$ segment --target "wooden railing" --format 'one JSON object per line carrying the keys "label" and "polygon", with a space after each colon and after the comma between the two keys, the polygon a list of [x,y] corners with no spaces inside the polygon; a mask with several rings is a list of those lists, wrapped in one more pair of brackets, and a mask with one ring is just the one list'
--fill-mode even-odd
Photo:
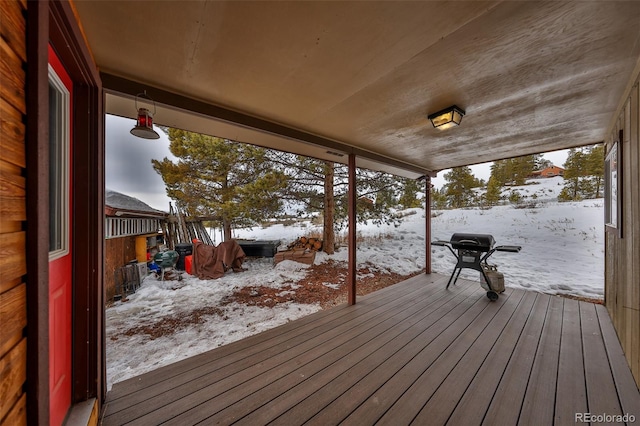
{"label": "wooden railing", "polygon": [[161,229],[161,219],[145,218],[130,218],[106,217],[105,224],[105,237],[106,239],[155,233]]}

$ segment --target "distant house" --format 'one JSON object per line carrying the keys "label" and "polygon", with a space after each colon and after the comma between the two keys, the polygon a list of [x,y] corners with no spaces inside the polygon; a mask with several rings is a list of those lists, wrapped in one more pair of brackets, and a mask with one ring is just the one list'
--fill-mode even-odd
{"label": "distant house", "polygon": [[554,165],[541,170],[532,172],[531,177],[538,178],[548,178],[558,176],[563,176],[564,172],[564,169],[560,167]]}
{"label": "distant house", "polygon": [[154,209],[136,198],[114,191],[106,190],[105,197],[105,283],[107,300],[111,300],[116,292],[116,271],[121,267],[130,263],[140,263],[146,265],[147,259],[147,253],[152,254],[157,248],[162,225],[168,216],[168,213]]}

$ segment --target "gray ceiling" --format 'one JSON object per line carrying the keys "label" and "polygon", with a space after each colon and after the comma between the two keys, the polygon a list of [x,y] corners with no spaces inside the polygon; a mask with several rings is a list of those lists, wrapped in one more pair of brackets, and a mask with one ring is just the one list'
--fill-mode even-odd
{"label": "gray ceiling", "polygon": [[[429,171],[602,142],[640,55],[640,1],[529,2],[525,1],[388,1],[319,2],[309,1],[75,1],[75,8],[98,67],[106,76],[107,112],[129,116],[136,114],[132,94],[146,90],[157,102],[156,123],[164,124],[322,158],[346,160],[326,152],[358,153],[361,165],[415,177]],[[461,126],[444,131],[432,128],[427,115],[454,103],[466,110]],[[177,106],[167,94],[178,94],[183,103]],[[121,79],[135,84],[120,85]],[[247,118],[258,119],[255,126]]]}

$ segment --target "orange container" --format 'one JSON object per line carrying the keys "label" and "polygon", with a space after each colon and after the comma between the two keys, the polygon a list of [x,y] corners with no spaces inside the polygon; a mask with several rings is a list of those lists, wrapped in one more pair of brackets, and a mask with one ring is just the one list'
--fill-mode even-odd
{"label": "orange container", "polygon": [[192,267],[192,255],[188,255],[186,256],[185,257],[185,271],[189,274],[191,275]]}

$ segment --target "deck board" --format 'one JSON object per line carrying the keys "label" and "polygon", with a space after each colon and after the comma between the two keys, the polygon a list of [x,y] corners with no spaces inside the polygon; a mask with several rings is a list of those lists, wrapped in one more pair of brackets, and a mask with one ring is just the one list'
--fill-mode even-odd
{"label": "deck board", "polygon": [[426,342],[430,342],[447,329],[450,324],[477,302],[477,298],[473,294],[472,286],[468,286],[465,290],[458,293],[459,297],[454,298],[451,303],[443,306],[430,313],[430,320],[413,329],[398,342],[398,346],[383,348],[353,370],[339,376],[327,386],[321,389],[305,400],[278,418],[275,423],[284,425],[293,424],[300,424],[313,418],[313,422],[320,424],[327,422],[336,417],[336,413],[343,413],[348,414],[371,395],[371,390],[379,387],[392,377],[418,353],[424,348]]}
{"label": "deck board", "polygon": [[[469,342],[473,341],[487,323],[500,308],[503,304],[488,304],[483,300],[479,300],[457,319],[438,336],[426,345],[422,343],[424,348],[405,364],[382,386],[370,395],[365,402],[346,418],[347,423],[356,424],[360,422],[364,424],[372,424],[376,422],[391,409],[400,407],[398,403],[411,409],[415,407],[417,399],[423,397],[422,393],[417,392],[416,388],[426,391],[425,387],[444,379],[448,373],[447,367],[452,367],[456,356],[462,356]],[[330,405],[325,412],[331,414],[335,410]],[[414,398],[401,398],[406,394],[412,394]],[[434,368],[430,367],[439,360],[441,361]],[[338,416],[348,414],[335,411]],[[402,420],[398,418],[398,424],[402,424]],[[424,375],[428,370],[429,378]],[[403,411],[400,415],[408,414]]]}
{"label": "deck board", "polygon": [[490,302],[477,282],[462,280],[446,291],[446,275],[421,275],[359,299],[355,306],[344,305],[326,310],[115,385],[108,394],[102,420],[104,425],[137,424],[283,424],[419,424],[572,424],[576,412],[630,413],[640,419],[640,397],[606,311],[602,306],[510,288],[495,302]]}
{"label": "deck board", "polygon": [[[425,296],[415,296],[410,299],[404,298],[389,303],[385,308],[391,308],[381,312],[373,311],[374,315],[363,317],[356,323],[333,328],[322,344],[303,352],[291,352],[291,360],[295,360],[297,368],[290,372],[291,366],[286,363],[279,364],[276,368],[266,371],[255,377],[251,384],[244,386],[242,390],[230,393],[207,404],[206,409],[191,410],[174,418],[169,424],[193,424],[207,419],[213,423],[227,424],[237,420],[249,411],[259,408],[265,400],[269,401],[292,387],[296,386],[341,359],[369,343],[379,343],[385,332],[396,324],[401,324],[410,319],[412,315],[423,311],[424,305],[420,303]],[[394,309],[400,305],[404,306],[402,310]],[[368,327],[361,327],[365,322]]]}
{"label": "deck board", "polygon": [[[310,356],[326,348],[326,340],[336,344],[352,329],[361,330],[363,324],[371,325],[396,311],[399,307],[414,303],[416,299],[415,293],[422,291],[420,286],[412,286],[410,281],[407,292],[396,294],[389,292],[379,299],[374,299],[370,304],[365,300],[360,303],[368,309],[341,311],[334,317],[318,314],[318,324],[311,322],[288,333],[280,333],[273,339],[261,340],[249,346],[241,343],[239,349],[226,357],[219,358],[194,372],[201,372],[195,377],[174,376],[170,382],[166,381],[159,383],[163,390],[170,385],[172,390],[159,393],[152,388],[145,396],[155,393],[154,397],[146,399],[142,407],[133,405],[123,409],[113,415],[117,423],[126,419],[136,418],[134,424],[156,424],[163,419],[176,417],[175,424],[192,424],[207,411],[226,408],[228,401],[243,398],[246,394],[259,388],[262,383],[270,383],[263,373],[272,369],[278,374],[290,367],[290,361],[295,359],[298,363],[300,355],[310,351]],[[200,409],[186,411],[183,407],[197,407],[207,403]],[[423,292],[426,298],[433,292]]]}
{"label": "deck board", "polygon": [[[314,390],[321,389],[340,375],[352,378],[360,377],[356,373],[360,365],[362,372],[371,369],[375,362],[373,354],[378,354],[378,359],[390,357],[390,352],[397,351],[405,342],[409,341],[430,322],[434,322],[437,318],[432,314],[439,311],[440,307],[446,307],[459,302],[454,295],[445,293],[442,297],[434,300],[429,304],[427,309],[421,304],[403,311],[403,316],[392,318],[393,322],[389,322],[381,332],[360,345],[356,338],[337,349],[328,357],[316,360],[314,366],[309,365],[289,373],[293,375],[300,374],[304,380],[292,387],[287,383],[281,383],[278,387],[270,386],[268,390],[251,395],[251,397],[236,403],[238,410],[244,410],[247,403],[263,409],[254,411],[239,423],[249,425],[274,419],[275,416],[283,413],[295,403],[310,395]],[[315,407],[325,408],[321,400],[315,395],[309,399]],[[225,412],[224,416],[214,416],[211,420],[224,422],[229,418]],[[335,396],[337,382],[334,381],[330,388]],[[285,402],[282,396],[286,394],[290,398]],[[306,414],[314,410],[306,409]],[[280,399],[280,404],[276,403],[276,399]],[[265,399],[269,401],[268,405],[264,403]]]}
{"label": "deck board", "polygon": [[590,413],[606,413],[612,415],[623,415],[611,372],[608,359],[602,338],[597,316],[594,305],[586,302],[580,302],[580,311],[582,331],[583,351],[588,408]]}
{"label": "deck board", "polygon": [[[290,336],[307,333],[314,328],[317,328],[328,322],[335,322],[349,310],[347,305],[341,305],[329,310],[321,311],[303,318],[291,323],[286,328],[278,327],[253,336],[248,337],[239,341],[233,342],[216,349],[216,357],[212,358],[208,352],[183,360],[144,374],[144,381],[136,380],[130,380],[115,384],[109,394],[112,402],[120,398],[125,398],[130,401],[132,396],[143,388],[148,395],[151,385],[173,381],[191,370],[196,370],[197,374],[203,372],[202,368],[215,360],[230,357],[229,359],[234,360],[238,353],[248,356],[264,349],[264,342],[274,347]],[[391,286],[376,292],[376,298],[363,297],[358,299],[358,304],[364,306],[384,304],[388,300],[395,297],[391,291]],[[406,281],[407,286],[406,290],[407,294],[424,286],[424,281],[414,277]]]}
{"label": "deck board", "polygon": [[[536,297],[528,316],[522,316],[524,323],[521,327],[515,328],[508,334],[503,334],[478,372],[448,420],[449,424],[479,425],[483,423],[493,425],[502,422],[506,424],[513,424],[517,423],[533,360],[533,356],[538,344],[548,304],[548,297]],[[501,402],[491,406],[492,410],[488,412],[492,400]]]}
{"label": "deck board", "polygon": [[[635,413],[640,412],[640,393],[636,391],[637,389],[633,376],[627,375],[628,365],[621,347],[611,320],[604,305],[596,305],[596,312],[598,316],[600,327],[612,374],[623,413]],[[640,418],[636,414],[636,420]]]}
{"label": "deck board", "polygon": [[575,422],[575,413],[584,413],[588,412],[583,354],[583,346],[581,336],[581,321],[579,313],[579,301],[569,299],[564,301],[563,322],[562,327],[556,393],[555,416],[555,422],[559,424],[570,424]]}
{"label": "deck board", "polygon": [[[488,323],[482,330],[482,332],[449,374],[446,379],[438,388],[414,420],[416,424],[425,424],[432,421],[436,424],[445,424],[460,400],[467,390],[470,383],[488,361],[490,352],[498,353],[492,349],[511,353],[536,298],[535,294],[529,292],[525,293],[515,292],[509,299],[511,306],[507,303]],[[486,388],[482,392],[494,392],[495,386],[490,389]],[[389,424],[393,424],[393,417],[389,416]],[[429,376],[425,376],[425,380],[429,380]],[[482,383],[482,385],[490,385],[490,383]],[[523,295],[519,300],[518,295]],[[478,397],[475,393],[472,397]]]}
{"label": "deck board", "polygon": [[[535,355],[530,376],[525,393],[519,417],[519,424],[535,426],[540,425],[552,425],[554,419],[558,364],[560,349],[560,345],[564,299],[557,297],[550,297],[549,304],[545,317],[543,328]],[[499,419],[502,400],[495,398],[487,415],[485,424],[490,425],[496,424]]]}

